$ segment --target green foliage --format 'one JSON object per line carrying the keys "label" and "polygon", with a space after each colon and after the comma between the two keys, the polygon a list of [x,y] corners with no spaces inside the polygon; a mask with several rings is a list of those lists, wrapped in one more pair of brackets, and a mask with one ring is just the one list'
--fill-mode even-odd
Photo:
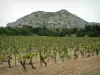
{"label": "green foliage", "polygon": [[75,35],[79,37],[83,37],[87,35],[89,37],[99,37],[100,35],[100,26],[98,25],[86,25],[85,28],[81,29],[82,28],[72,28],[68,29],[64,28],[60,28],[54,29],[56,28],[49,29],[51,28],[46,28],[45,26],[41,27],[34,28],[30,26],[24,26],[21,28],[16,28],[4,27],[0,27],[0,35],[16,36],[36,36],[34,35],[43,36],[54,36],[65,37],[66,35],[70,36]]}
{"label": "green foliage", "polygon": [[[40,58],[46,66],[48,64],[44,61],[50,58],[53,59],[54,59],[55,62],[58,61],[58,58],[61,59],[62,62],[64,62],[65,58],[70,59],[74,56],[77,57],[78,57],[78,53],[80,56],[80,54],[84,56],[82,57],[87,57],[84,55],[90,56],[95,54],[98,55],[100,50],[100,38],[86,38],[78,37],[80,38],[72,37],[49,37],[43,36],[45,37],[37,36],[33,36],[35,37],[29,36],[7,36],[3,37],[5,36],[0,36],[0,62],[7,60],[9,56],[16,60],[17,63],[17,60],[25,67],[27,60],[32,66],[33,62],[32,64],[32,59],[36,57],[36,56],[40,56]],[[16,53],[16,58],[14,58],[14,56]]]}

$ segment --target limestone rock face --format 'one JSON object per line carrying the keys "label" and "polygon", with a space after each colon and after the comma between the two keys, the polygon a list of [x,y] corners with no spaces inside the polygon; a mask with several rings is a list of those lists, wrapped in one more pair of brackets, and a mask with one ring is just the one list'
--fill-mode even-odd
{"label": "limestone rock face", "polygon": [[72,27],[79,28],[85,28],[83,27],[89,23],[84,20],[73,14],[72,14],[66,10],[59,10],[61,11],[53,12],[48,12],[40,11],[34,12],[21,18],[20,18],[14,22],[6,24],[8,25],[6,26],[13,27],[23,27],[24,25],[31,26],[34,28],[37,27],[42,27],[43,26],[53,28],[51,27],[56,28],[74,28]]}

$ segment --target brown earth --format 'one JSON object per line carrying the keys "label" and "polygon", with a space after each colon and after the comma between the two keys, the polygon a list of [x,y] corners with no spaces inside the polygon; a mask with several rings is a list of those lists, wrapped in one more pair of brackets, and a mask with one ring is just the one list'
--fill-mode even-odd
{"label": "brown earth", "polygon": [[21,66],[17,64],[16,68],[15,66],[12,66],[12,68],[8,68],[7,64],[6,63],[2,65],[0,65],[0,75],[100,75],[100,55],[97,56],[93,56],[88,58],[81,58],[80,60],[80,58],[77,60],[71,59],[73,60],[66,60],[66,61],[62,63],[63,62],[57,62],[55,65],[52,61],[48,61],[48,67],[43,66],[42,68],[41,68],[39,63],[34,63],[34,65],[36,68],[37,69],[33,69],[28,66],[27,67],[27,71],[23,71],[22,66]]}

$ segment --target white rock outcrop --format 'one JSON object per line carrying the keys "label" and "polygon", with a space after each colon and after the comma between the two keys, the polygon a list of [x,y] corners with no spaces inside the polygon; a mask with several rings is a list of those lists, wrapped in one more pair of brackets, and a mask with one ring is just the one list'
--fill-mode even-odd
{"label": "white rock outcrop", "polygon": [[39,27],[44,26],[48,27],[63,28],[70,28],[74,27],[78,28],[82,28],[87,24],[89,23],[84,20],[80,18],[73,14],[72,14],[69,12],[65,10],[61,10],[57,12],[48,12],[40,11],[34,12],[17,20],[15,22],[9,23],[8,22],[7,26],[12,27],[23,27],[25,25],[35,27]]}

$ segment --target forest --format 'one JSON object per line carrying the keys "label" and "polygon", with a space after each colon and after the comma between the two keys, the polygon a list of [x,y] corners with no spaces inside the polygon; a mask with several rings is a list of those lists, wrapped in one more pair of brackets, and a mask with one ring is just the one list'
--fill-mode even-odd
{"label": "forest", "polygon": [[73,28],[67,29],[69,28],[65,29],[67,28],[54,28],[40,27],[34,28],[31,26],[24,26],[21,28],[15,27],[17,28],[7,27],[0,27],[0,35],[3,36],[52,36],[63,37],[67,37],[65,36],[70,37],[99,37],[100,35],[100,25],[87,25],[83,28]]}

